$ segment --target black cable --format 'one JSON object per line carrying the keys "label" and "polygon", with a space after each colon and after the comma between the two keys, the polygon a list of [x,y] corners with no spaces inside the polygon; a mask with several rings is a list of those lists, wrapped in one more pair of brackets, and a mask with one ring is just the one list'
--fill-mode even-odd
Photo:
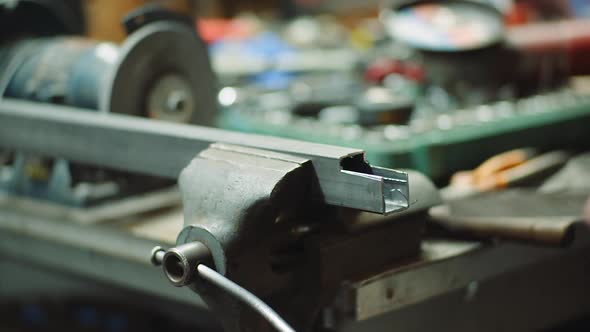
{"label": "black cable", "polygon": [[197,271],[200,276],[211,283],[216,285],[246,304],[259,313],[274,327],[281,332],[295,332],[295,330],[270,307],[260,299],[253,294],[214,270],[203,264],[199,264],[197,267]]}

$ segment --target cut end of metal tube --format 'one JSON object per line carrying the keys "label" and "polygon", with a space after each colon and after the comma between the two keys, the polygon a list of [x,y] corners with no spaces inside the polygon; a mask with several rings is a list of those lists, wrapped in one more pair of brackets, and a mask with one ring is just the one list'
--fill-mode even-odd
{"label": "cut end of metal tube", "polygon": [[195,280],[196,274],[196,269],[198,265],[209,260],[211,256],[210,252],[206,246],[199,242],[192,242],[170,249],[163,255],[162,265],[164,272],[169,281],[175,286],[179,287],[191,284]]}
{"label": "cut end of metal tube", "polygon": [[406,210],[410,205],[410,195],[408,175],[406,172],[399,171],[372,166],[367,170],[362,172],[356,171],[342,170],[341,172],[347,174],[351,183],[358,183],[359,188],[362,188],[363,195],[357,194],[353,197],[349,197],[346,203],[342,205],[385,215]]}
{"label": "cut end of metal tube", "polygon": [[405,209],[409,208],[410,202],[409,177],[406,172],[399,171],[383,168],[373,166],[372,169],[375,175],[382,177],[383,183],[384,214],[388,214],[405,210]]}

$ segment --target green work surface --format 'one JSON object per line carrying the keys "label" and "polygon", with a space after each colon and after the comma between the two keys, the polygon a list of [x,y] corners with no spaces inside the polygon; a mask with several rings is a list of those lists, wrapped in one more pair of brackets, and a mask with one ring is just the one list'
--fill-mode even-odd
{"label": "green work surface", "polygon": [[499,103],[461,112],[474,117],[483,113],[483,119],[445,126],[445,122],[452,121],[459,115],[440,115],[431,121],[435,124],[419,130],[404,126],[389,126],[393,130],[399,130],[403,134],[390,136],[385,135],[388,125],[375,128],[365,128],[354,125],[343,125],[325,124],[312,118],[303,118],[277,112],[274,117],[267,112],[242,111],[238,109],[226,110],[220,118],[219,126],[229,129],[363,149],[372,164],[387,167],[416,169],[436,180],[443,180],[456,171],[473,168],[489,157],[506,150],[523,147],[534,147],[542,150],[557,149],[582,149],[590,146],[590,97],[571,94],[554,94],[528,98],[508,104],[510,112],[497,112]]}

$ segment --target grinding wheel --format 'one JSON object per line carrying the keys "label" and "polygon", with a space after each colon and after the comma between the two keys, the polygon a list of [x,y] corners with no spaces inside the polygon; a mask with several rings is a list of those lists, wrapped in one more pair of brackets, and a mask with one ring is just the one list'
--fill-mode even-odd
{"label": "grinding wheel", "polygon": [[121,47],[117,62],[106,82],[109,87],[101,98],[99,105],[101,111],[149,117],[167,121],[184,122],[205,125],[212,125],[217,111],[217,88],[216,79],[210,64],[206,47],[192,27],[177,22],[164,21],[147,24],[136,30],[129,36]]}

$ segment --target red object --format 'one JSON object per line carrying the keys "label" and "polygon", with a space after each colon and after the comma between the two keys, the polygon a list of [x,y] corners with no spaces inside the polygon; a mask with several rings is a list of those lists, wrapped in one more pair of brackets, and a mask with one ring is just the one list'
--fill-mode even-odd
{"label": "red object", "polygon": [[365,71],[364,76],[365,81],[372,83],[381,83],[386,76],[390,74],[395,73],[401,74],[403,69],[400,61],[392,59],[379,59],[373,63],[368,66]]}
{"label": "red object", "polygon": [[568,68],[571,75],[586,75],[590,74],[590,21],[586,20],[567,20],[555,22],[538,23],[517,27],[513,27],[508,30],[507,39],[510,44],[517,49],[531,55],[547,55],[565,56],[568,62]]}
{"label": "red object", "polygon": [[212,43],[219,40],[231,38],[232,39],[243,39],[252,35],[253,30],[250,24],[242,20],[212,19],[199,19],[197,22],[197,28],[201,36],[206,43]]}
{"label": "red object", "polygon": [[425,77],[425,72],[423,67],[417,64],[413,63],[406,63],[408,64],[404,64],[403,71],[403,75],[408,78],[417,82],[423,82]]}
{"label": "red object", "polygon": [[379,84],[390,74],[398,74],[415,81],[421,82],[424,78],[424,72],[422,67],[417,64],[411,63],[404,63],[398,60],[392,59],[379,59],[367,67],[364,74],[364,78],[367,82]]}
{"label": "red object", "polygon": [[526,24],[530,21],[530,13],[531,9],[528,4],[524,3],[515,3],[511,9],[506,13],[505,18],[505,23],[510,26]]}

